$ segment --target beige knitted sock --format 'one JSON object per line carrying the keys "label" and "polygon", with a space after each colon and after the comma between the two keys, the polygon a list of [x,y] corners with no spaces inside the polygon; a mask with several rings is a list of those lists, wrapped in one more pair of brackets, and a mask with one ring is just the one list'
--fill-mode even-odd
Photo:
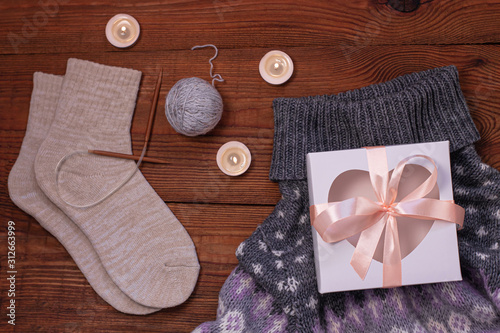
{"label": "beige knitted sock", "polygon": [[57,238],[70,254],[95,291],[107,302],[116,309],[122,312],[130,314],[147,314],[160,310],[156,308],[146,307],[135,302],[123,293],[110,278],[100,261],[90,242],[82,231],[62,212],[51,202],[39,188],[35,178],[34,167],[34,162],[38,149],[45,138],[53,120],[62,84],[63,77],[41,73],[34,73],[34,84],[27,127],[19,155],[9,175],[8,182],[9,195],[14,203],[21,209],[35,218],[41,226]]}
{"label": "beige knitted sock", "polygon": [[[199,265],[194,245],[187,232],[139,171],[122,187],[101,203],[87,208],[77,208],[72,205],[83,205],[97,201],[125,180],[136,167],[133,161],[74,152],[93,149],[131,154],[130,126],[141,75],[139,71],[102,65],[86,61],[69,59],[55,118],[47,137],[39,150],[35,163],[35,172],[38,183],[46,195],[79,226],[93,245],[109,275],[122,291],[138,303],[148,306],[165,308],[180,304],[190,296],[196,283],[199,271]],[[57,184],[55,172],[59,163],[64,159]]]}

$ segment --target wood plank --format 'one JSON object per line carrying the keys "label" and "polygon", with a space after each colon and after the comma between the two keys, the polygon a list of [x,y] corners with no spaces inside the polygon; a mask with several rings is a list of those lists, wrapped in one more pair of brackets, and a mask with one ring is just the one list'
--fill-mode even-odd
{"label": "wood plank", "polygon": [[[23,213],[10,202],[7,206],[2,199],[2,222],[5,216],[16,222],[16,240],[17,266],[18,270],[16,288],[19,292],[16,296],[16,301],[19,305],[16,318],[16,330],[24,332],[47,331],[47,323],[52,322],[56,325],[50,327],[54,332],[102,330],[105,322],[107,332],[135,330],[153,332],[177,332],[191,330],[202,322],[214,319],[218,293],[225,280],[237,263],[234,253],[238,245],[252,233],[255,229],[272,211],[272,207],[263,207],[243,205],[170,204],[170,208],[183,223],[195,243],[202,269],[198,283],[192,296],[187,302],[175,308],[162,310],[158,313],[142,317],[138,317],[119,313],[106,303],[96,294],[60,243],[40,226],[34,219]],[[0,261],[3,265],[6,261],[6,251],[0,253]],[[5,310],[7,297],[2,297],[0,304]],[[5,233],[1,232],[0,243],[5,244]],[[2,291],[5,284],[2,280]]]}
{"label": "wood plank", "polygon": [[63,53],[74,52],[93,54],[103,52],[125,53],[110,45],[105,38],[104,31],[107,21],[118,12],[126,12],[136,17],[141,25],[142,34],[138,44],[128,52],[187,49],[198,44],[213,42],[222,49],[257,47],[261,48],[303,46],[323,46],[338,45],[348,52],[371,45],[493,43],[500,42],[500,23],[496,14],[500,9],[500,0],[433,1],[425,4],[413,13],[401,13],[390,8],[385,1],[362,0],[352,1],[335,0],[293,1],[279,0],[270,2],[261,0],[248,1],[236,0],[225,0],[141,2],[122,0],[119,8],[103,0],[93,1],[90,5],[84,0],[29,0],[20,5],[18,1],[10,0],[0,2],[0,19],[7,28],[0,32],[1,54]]}
{"label": "wood plank", "polygon": [[[457,65],[464,94],[482,138],[476,146],[484,161],[500,169],[500,0],[435,0],[422,5],[413,13],[399,13],[389,8],[383,0],[314,0],[310,1],[216,0],[189,1],[185,0],[142,2],[123,0],[119,5],[102,0],[2,0],[0,4],[0,195],[0,244],[5,244],[7,220],[16,221],[16,258],[19,270],[16,283],[16,327],[11,330],[3,321],[0,331],[39,332],[188,332],[203,322],[215,319],[219,290],[236,264],[235,250],[272,211],[280,196],[277,185],[268,180],[273,140],[272,100],[277,97],[294,97],[337,93],[385,81],[404,74],[450,64]],[[147,179],[184,225],[195,243],[202,269],[195,291],[187,302],[177,307],[142,317],[121,314],[108,305],[95,293],[64,248],[33,219],[14,206],[8,197],[7,178],[19,152],[28,116],[33,72],[40,71],[63,75],[69,56],[111,65],[134,68],[144,72],[131,132],[135,152],[141,148],[154,86],[159,68],[163,67],[165,74],[148,156],[170,159],[170,165],[145,164],[140,168]],[[214,71],[223,75],[226,81],[215,85],[224,99],[224,116],[215,130],[205,136],[190,138],[177,134],[169,125],[163,113],[167,92],[177,80],[194,75],[208,80],[208,60],[214,52],[210,49],[190,51],[192,45],[214,43],[220,48]],[[142,36],[134,47],[124,50],[115,49],[105,40],[104,27],[109,18],[120,11],[134,15],[141,22]],[[215,155],[220,145],[231,140],[241,141],[249,146],[253,156],[252,167],[242,177],[226,177],[216,167]],[[291,80],[283,86],[272,86],[263,81],[258,72],[258,63],[266,51],[277,48],[287,52],[294,60],[295,72]],[[0,251],[0,290],[7,290],[5,263],[7,251]],[[45,22],[42,5],[57,2],[58,6],[47,9],[51,15]],[[22,40],[16,49],[9,38],[16,35]],[[8,298],[1,294],[0,305],[3,310],[7,307]],[[38,25],[30,31],[29,24]]]}
{"label": "wood plank", "polygon": [[[500,47],[495,45],[477,46],[409,46],[381,46],[365,48],[349,59],[343,57],[340,50],[327,48],[294,48],[287,50],[299,64],[307,64],[308,70],[298,67],[291,81],[282,87],[270,86],[264,82],[256,71],[259,55],[263,54],[264,50],[227,50],[222,53],[216,68],[227,80],[217,86],[225,102],[225,110],[222,120],[215,130],[206,136],[191,138],[176,134],[167,121],[163,113],[166,95],[169,89],[178,79],[194,74],[203,77],[208,67],[202,59],[208,52],[180,51],[165,53],[142,53],[140,57],[124,59],[117,54],[108,57],[96,56],[93,60],[116,65],[124,65],[142,70],[145,74],[132,129],[135,151],[138,152],[142,144],[154,84],[156,64],[166,64],[165,68],[174,68],[175,72],[167,74],[163,85],[148,156],[170,159],[172,163],[168,165],[143,164],[142,172],[164,200],[182,202],[275,204],[280,197],[277,185],[267,180],[271,160],[273,133],[272,99],[281,96],[298,96],[335,93],[385,81],[400,75],[439,66],[454,64],[458,66],[463,90],[474,120],[482,136],[478,145],[479,151],[484,161],[500,169],[500,112],[497,107],[500,102],[500,78],[494,74],[500,72]],[[26,56],[2,56],[0,67],[7,75],[0,78],[0,109],[10,111],[0,113],[0,133],[2,145],[1,152],[6,159],[2,173],[4,178],[13,164],[19,150],[28,114],[32,72],[38,70],[61,74],[68,55],[48,55],[44,60],[29,67],[25,66]],[[231,178],[219,172],[215,162],[216,153],[221,144],[231,140],[239,140],[248,145],[254,157],[251,168],[244,176]],[[193,66],[180,60],[193,55],[197,66]],[[325,59],[311,64],[308,59]]]}

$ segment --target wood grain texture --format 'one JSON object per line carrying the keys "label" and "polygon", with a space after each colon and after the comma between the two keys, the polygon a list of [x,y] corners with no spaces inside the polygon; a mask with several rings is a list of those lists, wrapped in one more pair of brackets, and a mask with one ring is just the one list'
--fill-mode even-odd
{"label": "wood grain texture", "polygon": [[25,1],[9,0],[0,2],[0,19],[6,28],[0,32],[0,39],[8,41],[2,45],[1,54],[24,53],[61,53],[74,52],[90,54],[97,52],[123,52],[115,49],[107,42],[103,32],[107,22],[117,12],[125,12],[134,16],[141,24],[142,36],[132,52],[158,50],[189,49],[192,45],[210,42],[223,49],[263,47],[322,46],[341,45],[347,49],[367,45],[494,43],[500,40],[496,13],[500,10],[500,4],[496,1],[470,1],[438,0],[423,4],[419,10],[409,13],[401,13],[387,6],[387,0],[358,0],[354,1],[332,0],[297,1],[277,0],[272,2],[260,0],[248,1],[238,0],[168,1],[140,2],[132,0],[121,0],[119,7],[106,1],[66,0],[33,0]]}
{"label": "wood grain texture", "polygon": [[[189,332],[202,322],[215,319],[218,293],[226,278],[236,265],[235,250],[271,212],[280,195],[277,185],[268,179],[273,139],[273,123],[272,102],[274,98],[336,93],[386,81],[407,73],[453,64],[459,68],[461,86],[482,139],[475,145],[484,161],[500,170],[500,1],[451,1],[437,0],[423,4],[413,13],[398,13],[379,0],[333,1],[247,1],[239,0],[138,2],[125,0],[118,6],[104,1],[58,0],[58,9],[24,42],[15,50],[9,40],[8,33],[22,34],[24,24],[40,14],[42,2],[5,0],[0,4],[0,197],[0,332],[11,332],[14,328],[6,325],[6,225],[9,220],[16,221],[16,259],[18,263],[16,332]],[[16,207],[8,198],[7,177],[17,157],[25,131],[29,108],[33,72],[38,71],[63,75],[69,57],[81,58],[105,64],[133,68],[144,72],[132,127],[133,148],[136,154],[142,146],[153,91],[159,69],[163,67],[164,75],[148,156],[170,160],[168,165],[145,164],[140,168],[147,179],[184,225],[193,238],[202,268],[198,284],[191,298],[181,306],[140,317],[121,314],[109,306],[94,292],[63,247],[34,220]],[[191,46],[210,42],[221,48],[214,68],[226,81],[215,85],[224,99],[224,114],[218,126],[206,136],[190,138],[179,135],[170,127],[163,112],[167,93],[177,80],[194,75],[208,80],[210,49],[190,51]],[[142,35],[136,46],[126,50],[114,49],[104,38],[104,27],[108,19],[119,11],[134,15],[141,22]],[[217,149],[229,140],[243,141],[252,151],[252,166],[242,177],[227,177],[218,170],[215,160]],[[258,63],[265,52],[277,48],[286,52],[294,59],[295,71],[291,80],[283,86],[272,86],[263,81],[258,72]]]}

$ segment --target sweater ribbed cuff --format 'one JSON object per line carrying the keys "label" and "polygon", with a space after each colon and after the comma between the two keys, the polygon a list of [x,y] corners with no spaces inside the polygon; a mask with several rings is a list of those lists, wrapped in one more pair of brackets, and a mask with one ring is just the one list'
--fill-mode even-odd
{"label": "sweater ribbed cuff", "polygon": [[76,123],[81,124],[81,129],[92,133],[96,132],[105,135],[128,134],[141,79],[141,72],[136,70],[104,65],[72,58],[68,62],[59,103],[57,118],[62,117],[62,122],[71,127]]}
{"label": "sweater ribbed cuff", "polygon": [[479,134],[472,120],[459,84],[458,71],[454,65],[401,76],[390,81],[339,94],[298,98],[279,98],[273,101],[275,128],[273,153],[270,174],[270,180],[301,180],[307,177],[305,157],[307,153],[314,152],[352,149],[368,146],[404,144],[450,140],[450,151],[455,151],[478,140]]}
{"label": "sweater ribbed cuff", "polygon": [[53,121],[63,81],[63,77],[39,72],[35,72],[33,76],[33,88],[30,105],[30,112],[27,127],[27,131],[34,133],[38,133],[42,136],[45,136]]}

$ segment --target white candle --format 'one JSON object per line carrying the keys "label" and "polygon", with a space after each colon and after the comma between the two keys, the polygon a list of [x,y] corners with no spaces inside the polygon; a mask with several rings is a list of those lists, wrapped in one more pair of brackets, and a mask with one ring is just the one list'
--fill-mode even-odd
{"label": "white candle", "polygon": [[259,66],[259,70],[260,74],[264,80],[271,84],[276,85],[282,84],[286,82],[291,77],[294,68],[292,59],[285,53],[278,50],[274,50],[267,53],[261,60]]}
{"label": "white candle", "polygon": [[137,40],[140,34],[140,26],[137,20],[133,17],[129,15],[125,14],[117,14],[108,21],[106,28],[106,36],[109,42],[116,47],[121,48],[125,48],[130,46],[134,44]]}
{"label": "white candle", "polygon": [[250,165],[251,161],[251,154],[249,150],[243,143],[236,141],[230,141],[221,146],[217,154],[216,161],[217,159],[217,164],[221,171],[227,175],[232,176],[237,176],[242,174],[247,171]]}

